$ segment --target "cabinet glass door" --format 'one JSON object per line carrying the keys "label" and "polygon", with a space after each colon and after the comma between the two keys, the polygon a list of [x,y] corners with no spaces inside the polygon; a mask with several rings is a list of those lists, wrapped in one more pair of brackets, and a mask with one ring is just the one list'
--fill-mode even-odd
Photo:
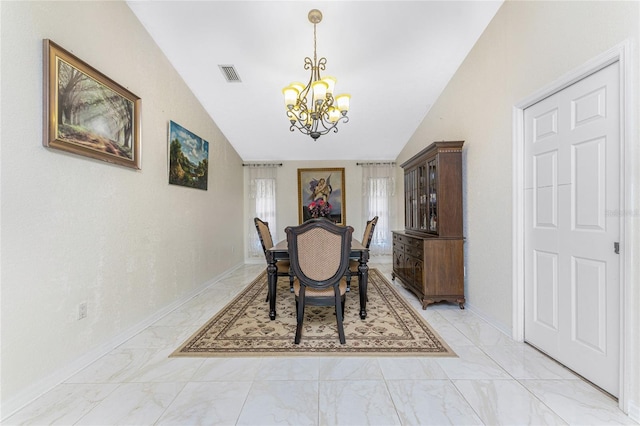
{"label": "cabinet glass door", "polygon": [[428,183],[428,232],[437,233],[438,228],[437,205],[438,202],[437,197],[437,162],[435,158],[427,163]]}
{"label": "cabinet glass door", "polygon": [[410,192],[410,173],[405,173],[404,179],[405,203],[405,227],[410,229],[411,225],[411,215]]}
{"label": "cabinet glass door", "polygon": [[418,170],[414,169],[405,174],[405,225],[410,229],[415,229],[419,228],[418,190],[418,184],[417,180]]}
{"label": "cabinet glass door", "polygon": [[417,168],[418,189],[419,201],[418,218],[419,222],[416,226],[422,231],[428,230],[428,222],[429,210],[427,190],[427,183],[428,179],[427,172],[427,167],[424,165],[422,165]]}

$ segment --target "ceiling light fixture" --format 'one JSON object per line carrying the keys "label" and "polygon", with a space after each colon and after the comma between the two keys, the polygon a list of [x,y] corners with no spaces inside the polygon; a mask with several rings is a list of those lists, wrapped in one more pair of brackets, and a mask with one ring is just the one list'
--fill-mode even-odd
{"label": "ceiling light fixture", "polygon": [[322,78],[319,72],[325,70],[327,60],[323,57],[318,60],[316,52],[316,26],[322,19],[322,13],[316,9],[312,9],[308,15],[308,19],[314,26],[314,47],[313,60],[307,56],[304,61],[304,69],[311,70],[311,76],[309,82],[306,86],[299,82],[295,82],[286,87],[282,91],[284,95],[287,117],[291,123],[290,131],[297,129],[304,134],[310,136],[315,140],[331,131],[338,132],[338,122],[349,122],[347,115],[349,107],[350,95],[344,94],[333,97],[336,79],[329,76]]}

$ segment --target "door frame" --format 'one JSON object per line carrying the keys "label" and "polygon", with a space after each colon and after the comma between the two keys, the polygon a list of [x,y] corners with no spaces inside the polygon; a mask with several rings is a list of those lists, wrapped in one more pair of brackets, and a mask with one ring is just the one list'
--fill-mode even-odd
{"label": "door frame", "polygon": [[530,106],[615,62],[619,62],[620,100],[620,202],[619,211],[621,215],[620,226],[620,244],[622,251],[620,259],[620,337],[619,408],[626,413],[636,411],[639,407],[629,407],[629,392],[637,380],[624,373],[633,371],[632,361],[640,356],[630,344],[632,336],[640,331],[637,324],[632,322],[633,306],[633,277],[639,277],[640,268],[632,263],[632,254],[639,252],[640,248],[634,241],[633,234],[640,231],[634,228],[631,214],[626,214],[628,206],[633,206],[633,195],[637,190],[634,180],[640,166],[636,159],[639,153],[635,143],[637,139],[634,126],[633,81],[634,71],[631,56],[632,49],[630,40],[626,40],[594,58],[518,102],[512,107],[512,195],[513,199],[512,220],[512,280],[513,284],[512,303],[512,338],[517,341],[524,342],[525,302],[524,239],[525,233],[524,222],[524,110]]}

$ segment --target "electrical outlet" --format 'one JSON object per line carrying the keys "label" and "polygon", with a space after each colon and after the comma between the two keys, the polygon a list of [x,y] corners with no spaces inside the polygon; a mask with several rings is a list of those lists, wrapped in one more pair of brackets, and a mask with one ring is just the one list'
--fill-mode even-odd
{"label": "electrical outlet", "polygon": [[78,311],[78,321],[87,317],[87,302],[84,302],[80,303]]}

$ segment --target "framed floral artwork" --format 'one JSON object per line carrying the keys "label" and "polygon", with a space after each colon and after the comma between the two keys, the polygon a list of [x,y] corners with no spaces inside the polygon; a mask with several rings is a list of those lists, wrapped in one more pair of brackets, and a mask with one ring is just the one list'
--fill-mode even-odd
{"label": "framed floral artwork", "polygon": [[44,39],[44,131],[43,146],[52,148],[136,169],[141,169],[141,140],[140,117],[141,99],[125,88],[50,40]]}
{"label": "framed floral artwork", "polygon": [[324,217],[339,225],[346,225],[345,188],[345,168],[307,168],[298,170],[298,198],[299,222],[302,223],[312,218]]}

